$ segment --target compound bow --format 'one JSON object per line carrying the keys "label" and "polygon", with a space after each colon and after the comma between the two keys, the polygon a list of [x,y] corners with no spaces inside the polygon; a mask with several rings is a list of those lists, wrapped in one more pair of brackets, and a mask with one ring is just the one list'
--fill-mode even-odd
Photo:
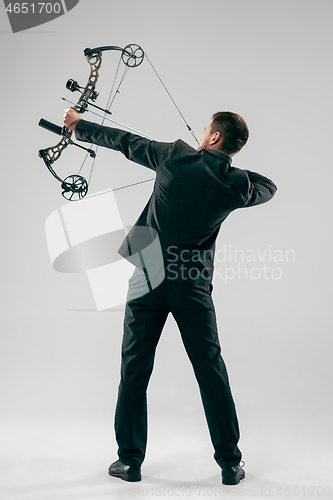
{"label": "compound bow", "polygon": [[[72,92],[77,91],[81,93],[79,100],[72,108],[80,113],[84,113],[87,109],[88,104],[102,110],[106,114],[110,114],[110,108],[114,99],[110,103],[111,95],[110,93],[109,106],[104,110],[94,104],[99,94],[95,90],[102,61],[102,51],[111,50],[121,51],[121,60],[126,65],[125,72],[131,67],[136,67],[140,65],[144,58],[144,53],[141,47],[135,44],[129,44],[124,49],[116,46],[105,46],[92,49],[88,48],[83,51],[86,57],[90,67],[90,73],[87,84],[84,88],[79,86],[75,80],[68,80],[66,87]],[[54,146],[39,151],[39,156],[43,159],[46,166],[50,172],[61,184],[62,192],[62,196],[69,201],[74,201],[79,200],[88,194],[88,183],[86,179],[78,173],[70,175],[64,179],[60,178],[53,168],[54,162],[58,160],[62,152],[69,144],[74,145],[86,151],[89,156],[95,159],[96,155],[95,151],[90,148],[86,148],[72,141],[72,131],[65,127],[60,127],[46,120],[41,119],[38,125],[48,130],[62,136],[61,140]],[[116,93],[119,91],[119,85]],[[118,66],[118,72],[120,60]]]}
{"label": "compound bow", "polygon": [[[85,87],[80,87],[76,81],[71,79],[67,81],[66,88],[73,92],[78,90],[81,94],[77,103],[73,105],[73,109],[80,113],[86,112],[89,105],[104,111],[103,124],[107,114],[111,114],[110,109],[122,83],[128,69],[139,66],[145,57],[163,86],[196,142],[199,143],[193,131],[189,125],[154,67],[149,59],[140,46],[135,44],[129,44],[123,49],[117,46],[105,46],[92,49],[85,49],[84,53],[90,66],[90,73],[88,81]],[[88,156],[92,157],[94,162],[97,154],[93,149],[84,147],[72,141],[72,131],[65,127],[60,127],[43,119],[41,119],[38,125],[57,134],[62,136],[61,140],[54,146],[39,151],[39,156],[43,159],[46,166],[52,175],[61,183],[62,190],[62,196],[69,201],[74,201],[79,200],[87,195],[89,182],[84,177],[79,174]],[[111,90],[107,107],[104,109],[94,104],[99,94],[95,91],[96,83],[98,78],[102,60],[102,51],[112,50],[121,51],[121,55],[113,84],[115,83],[121,61],[126,65],[125,70],[117,89],[112,99],[111,99],[113,88]],[[70,175],[64,179],[60,178],[53,169],[54,162],[58,160],[62,152],[69,144],[74,145],[86,151],[87,154],[78,173]],[[117,122],[113,123],[120,125],[144,136],[138,132]],[[94,164],[93,163],[90,174],[91,175]],[[117,189],[122,189],[129,186],[125,186]]]}

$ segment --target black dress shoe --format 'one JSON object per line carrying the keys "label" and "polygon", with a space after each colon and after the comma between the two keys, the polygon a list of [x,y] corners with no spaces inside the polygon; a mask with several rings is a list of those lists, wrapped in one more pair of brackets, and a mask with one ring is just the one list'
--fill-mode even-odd
{"label": "black dress shoe", "polygon": [[119,460],[110,465],[107,473],[111,476],[118,477],[126,481],[133,482],[141,481],[141,472],[140,467],[129,466],[124,464]]}
{"label": "black dress shoe", "polygon": [[[222,484],[229,485],[235,485],[239,484],[240,480],[244,478],[245,476],[245,472],[240,464],[236,466],[226,468],[222,468]],[[241,464],[245,465],[244,462]]]}

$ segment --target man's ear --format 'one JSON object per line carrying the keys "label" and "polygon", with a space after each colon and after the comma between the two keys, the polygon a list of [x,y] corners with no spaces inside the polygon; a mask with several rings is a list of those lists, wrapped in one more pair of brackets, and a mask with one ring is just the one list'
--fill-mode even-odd
{"label": "man's ear", "polygon": [[220,131],[219,133],[218,131],[214,133],[211,139],[210,143],[211,145],[215,145],[215,144],[219,143],[222,137]]}

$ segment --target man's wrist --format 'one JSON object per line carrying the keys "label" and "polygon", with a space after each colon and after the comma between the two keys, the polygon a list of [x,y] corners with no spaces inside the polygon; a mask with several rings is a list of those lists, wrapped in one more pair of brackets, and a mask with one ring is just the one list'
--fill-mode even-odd
{"label": "man's wrist", "polygon": [[72,127],[72,129],[73,131],[78,123],[82,118],[81,117],[76,120],[72,122],[68,125],[68,128]]}

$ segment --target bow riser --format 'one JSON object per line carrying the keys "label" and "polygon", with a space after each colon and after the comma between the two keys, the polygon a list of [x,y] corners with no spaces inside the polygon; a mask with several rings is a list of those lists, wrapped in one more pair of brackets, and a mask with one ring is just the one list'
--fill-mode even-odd
{"label": "bow riser", "polygon": [[85,88],[79,99],[78,103],[73,107],[77,112],[82,113],[84,112],[88,104],[88,100],[95,100],[97,96],[94,96],[95,92],[96,85],[98,78],[99,74],[99,70],[101,66],[102,60],[102,55],[101,53],[95,54],[87,56],[86,57],[91,70],[89,78]]}

